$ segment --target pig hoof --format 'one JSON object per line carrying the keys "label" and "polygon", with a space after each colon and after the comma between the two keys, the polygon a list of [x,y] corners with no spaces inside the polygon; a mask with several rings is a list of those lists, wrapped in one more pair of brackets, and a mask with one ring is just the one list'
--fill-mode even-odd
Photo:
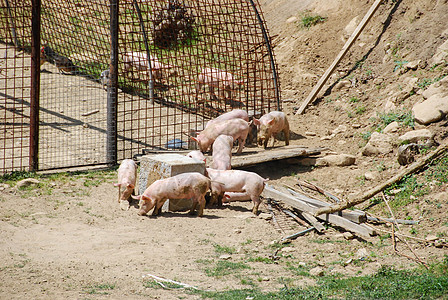
{"label": "pig hoof", "polygon": [[146,212],[141,210],[138,212],[139,217],[140,216],[145,216],[146,214]]}

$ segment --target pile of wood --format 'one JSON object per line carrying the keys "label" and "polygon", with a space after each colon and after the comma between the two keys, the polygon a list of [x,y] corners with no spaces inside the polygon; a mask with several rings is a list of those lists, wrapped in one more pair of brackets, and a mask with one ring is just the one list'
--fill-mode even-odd
{"label": "pile of wood", "polygon": [[[310,231],[315,230],[321,233],[325,231],[324,222],[334,225],[361,237],[366,238],[377,234],[375,230],[364,223],[368,220],[366,213],[358,210],[344,210],[339,212],[314,216],[316,212],[319,208],[330,206],[332,204],[308,196],[299,192],[294,189],[282,187],[275,187],[271,185],[266,185],[262,195],[266,199],[270,200],[268,206],[271,200],[275,203],[279,202],[283,204],[292,208],[292,209],[281,208],[283,212],[303,225],[307,225],[304,220],[311,225],[308,229],[286,237],[283,239],[294,238]],[[309,187],[311,189],[318,190],[326,195],[327,198],[337,201],[337,198],[321,190],[318,187],[302,181],[301,185]]]}

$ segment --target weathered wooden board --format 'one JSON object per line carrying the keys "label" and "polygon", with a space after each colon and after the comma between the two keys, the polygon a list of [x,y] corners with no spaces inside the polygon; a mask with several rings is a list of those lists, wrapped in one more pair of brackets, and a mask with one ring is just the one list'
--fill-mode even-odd
{"label": "weathered wooden board", "polygon": [[253,151],[252,148],[244,148],[242,155],[233,155],[231,163],[232,168],[239,168],[253,165],[266,162],[291,158],[296,157],[312,155],[316,155],[322,153],[320,152],[327,149],[325,148],[318,148],[312,149],[300,146],[292,145],[284,146],[272,148],[265,149],[261,148],[256,148]]}

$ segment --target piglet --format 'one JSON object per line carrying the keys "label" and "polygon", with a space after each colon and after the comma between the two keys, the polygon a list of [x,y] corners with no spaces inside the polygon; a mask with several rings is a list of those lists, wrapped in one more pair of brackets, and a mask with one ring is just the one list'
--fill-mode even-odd
{"label": "piglet", "polygon": [[192,172],[188,173],[184,173],[164,179],[157,180],[146,189],[142,195],[132,196],[133,198],[138,200],[142,203],[138,215],[146,215],[150,210],[154,208],[152,215],[155,216],[160,214],[162,206],[167,199],[193,199],[193,204],[189,213],[193,214],[198,204],[199,204],[198,216],[202,216],[205,205],[205,195],[210,189],[211,184],[210,179],[199,173]]}
{"label": "piglet", "polygon": [[209,91],[212,96],[216,96],[214,91],[216,87],[218,89],[219,97],[223,98],[232,99],[232,92],[242,87],[243,81],[235,79],[231,73],[221,70],[217,68],[202,68],[201,72],[198,76],[196,88],[198,93],[202,88],[205,84],[209,87]]}
{"label": "piglet", "polygon": [[231,170],[231,162],[233,142],[233,137],[226,135],[219,135],[216,139],[212,147],[212,154],[213,160],[211,168],[219,170]]}
{"label": "piglet", "polygon": [[[123,55],[124,68],[125,72],[129,72],[133,70],[148,72],[149,71],[149,67],[146,53],[140,52],[125,52]],[[150,60],[152,72],[153,77],[154,81],[161,82],[165,77],[169,77],[176,76],[177,73],[173,65],[161,63],[156,56],[150,56]],[[148,77],[147,72],[145,77]],[[146,78],[144,79],[150,79]]]}
{"label": "piglet", "polygon": [[207,127],[215,123],[224,121],[232,119],[242,119],[246,121],[249,121],[249,117],[247,112],[243,110],[239,109],[235,109],[231,111],[223,114],[219,116],[218,117],[208,121],[205,127]]}
{"label": "piglet", "polygon": [[263,178],[257,174],[252,172],[239,170],[216,170],[209,168],[205,169],[211,181],[211,191],[212,193],[211,204],[218,202],[218,206],[222,205],[222,199],[225,192],[231,192],[246,193],[253,202],[254,204],[252,211],[256,216],[258,213],[258,208],[261,202],[260,196],[264,189],[265,183],[268,179]]}
{"label": "piglet", "polygon": [[[121,163],[117,171],[118,175],[118,182],[113,185],[119,187],[118,192],[118,203],[122,200],[128,200],[131,195],[134,191],[137,175],[137,166],[135,162],[131,159],[124,159]],[[124,186],[124,192],[121,191]]]}
{"label": "piglet", "polygon": [[217,137],[221,135],[227,135],[232,136],[234,140],[238,140],[238,146],[237,154],[240,154],[242,152],[249,129],[248,122],[242,119],[232,119],[221,122],[217,122],[207,127],[196,136],[198,137],[190,137],[198,143],[199,149],[203,152],[208,151],[210,147],[214,142]]}
{"label": "piglet", "polygon": [[186,156],[191,158],[197,161],[200,161],[206,163],[206,158],[202,152],[198,150],[194,150],[190,152],[186,155]]}
{"label": "piglet", "polygon": [[279,111],[273,111],[264,115],[258,120],[254,118],[254,122],[258,127],[258,143],[261,147],[262,144],[266,150],[271,135],[274,139],[273,146],[275,142],[275,137],[279,132],[283,132],[285,136],[285,141],[286,145],[289,145],[289,139],[290,133],[289,128],[289,124],[285,114]]}

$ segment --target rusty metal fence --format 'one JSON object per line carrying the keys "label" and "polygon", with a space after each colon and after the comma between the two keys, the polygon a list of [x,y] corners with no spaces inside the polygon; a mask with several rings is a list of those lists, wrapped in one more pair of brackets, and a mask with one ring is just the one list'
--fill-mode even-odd
{"label": "rusty metal fence", "polygon": [[153,0],[68,1],[56,0],[0,0],[0,173],[22,170],[44,170],[115,163],[119,160],[141,154],[148,150],[171,150],[193,148],[188,135],[202,128],[207,120],[235,108],[241,108],[256,116],[269,111],[281,109],[279,82],[269,36],[257,0],[199,0],[195,1]]}

